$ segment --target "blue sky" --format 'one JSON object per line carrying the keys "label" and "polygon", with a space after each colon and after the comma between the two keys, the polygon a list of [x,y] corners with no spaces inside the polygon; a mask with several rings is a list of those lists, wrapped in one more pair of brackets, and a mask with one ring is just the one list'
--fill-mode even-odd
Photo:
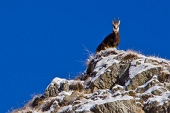
{"label": "blue sky", "polygon": [[31,95],[42,93],[54,77],[69,78],[69,74],[72,79],[87,68],[84,63],[88,55],[86,51],[84,51],[84,46],[90,51],[94,53],[96,48],[107,35],[112,32],[112,27],[111,20],[115,17],[120,18],[121,22],[120,28],[121,42],[118,49],[124,50],[131,49],[142,53],[146,55],[150,55],[170,59],[169,49],[170,50],[169,44],[170,42],[170,6],[169,8],[170,1],[166,0],[138,0],[140,1],[121,0],[117,1],[113,0],[96,0],[92,1],[88,0],[49,0],[16,0],[18,1],[10,0],[1,0],[0,3],[0,74],[0,97],[1,107],[0,112],[4,113],[14,108],[22,107],[25,103],[31,99]]}

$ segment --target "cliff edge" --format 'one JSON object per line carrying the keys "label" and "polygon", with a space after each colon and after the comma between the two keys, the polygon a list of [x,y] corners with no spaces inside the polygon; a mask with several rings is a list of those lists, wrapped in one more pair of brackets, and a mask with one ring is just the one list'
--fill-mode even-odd
{"label": "cliff edge", "polygon": [[111,49],[103,50],[101,51],[94,56],[91,56],[88,60],[86,69],[81,75],[77,77],[73,80],[68,80],[56,77],[52,81],[45,90],[44,94],[36,96],[30,101],[22,108],[14,110],[12,113],[170,113],[170,61],[160,58],[147,56],[131,51],[116,50],[109,48]]}

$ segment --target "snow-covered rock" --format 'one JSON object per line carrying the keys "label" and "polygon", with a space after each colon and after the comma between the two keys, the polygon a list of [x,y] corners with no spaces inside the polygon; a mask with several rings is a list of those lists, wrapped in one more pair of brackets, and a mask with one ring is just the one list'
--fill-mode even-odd
{"label": "snow-covered rock", "polygon": [[14,110],[13,113],[170,113],[170,61],[163,59],[155,57],[150,57],[131,51],[116,50],[109,48],[111,49],[104,50],[87,60],[88,64],[87,68],[81,75],[77,77],[73,80],[69,80],[63,79],[56,77],[47,87],[44,94],[39,96],[34,97],[29,103],[25,105],[22,109]]}

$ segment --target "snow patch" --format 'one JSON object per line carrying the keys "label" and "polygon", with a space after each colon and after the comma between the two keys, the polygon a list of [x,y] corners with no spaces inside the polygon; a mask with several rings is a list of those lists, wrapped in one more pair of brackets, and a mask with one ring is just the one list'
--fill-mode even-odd
{"label": "snow patch", "polygon": [[169,100],[170,102],[170,92],[165,92],[164,94],[160,96],[155,96],[150,98],[145,102],[148,104],[149,104],[156,101],[160,104],[157,105],[163,105],[163,104],[168,102]]}
{"label": "snow patch", "polygon": [[53,79],[52,82],[53,83],[57,83],[59,85],[66,82],[68,80],[60,78],[57,77]]}
{"label": "snow patch", "polygon": [[112,94],[109,93],[105,99],[98,98],[95,100],[87,100],[83,102],[85,103],[81,105],[76,111],[80,111],[78,112],[83,111],[90,111],[91,107],[92,108],[97,104],[98,105],[102,104],[116,101],[121,100],[130,100],[134,98],[132,96],[124,95],[125,96],[120,95],[115,97],[112,97]]}
{"label": "snow patch", "polygon": [[[134,64],[130,67],[129,72],[129,77],[132,79],[133,78],[138,74],[153,68],[160,67],[159,65],[153,65],[149,63],[143,63],[145,61],[141,60],[142,61],[138,62],[142,64],[137,65],[136,63],[132,62]],[[138,61],[139,61],[139,60],[138,59]],[[136,62],[136,61],[135,60],[135,62]],[[136,64],[136,65],[135,66],[135,64]]]}

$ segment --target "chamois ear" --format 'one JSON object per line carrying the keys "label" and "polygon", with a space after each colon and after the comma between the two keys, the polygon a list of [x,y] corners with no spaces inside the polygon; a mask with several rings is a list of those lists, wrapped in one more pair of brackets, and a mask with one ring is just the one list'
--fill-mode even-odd
{"label": "chamois ear", "polygon": [[115,25],[116,21],[114,20],[112,20],[112,24]]}
{"label": "chamois ear", "polygon": [[118,22],[118,25],[120,25],[120,19]]}
{"label": "chamois ear", "polygon": [[114,25],[114,20],[112,20],[112,24]]}

